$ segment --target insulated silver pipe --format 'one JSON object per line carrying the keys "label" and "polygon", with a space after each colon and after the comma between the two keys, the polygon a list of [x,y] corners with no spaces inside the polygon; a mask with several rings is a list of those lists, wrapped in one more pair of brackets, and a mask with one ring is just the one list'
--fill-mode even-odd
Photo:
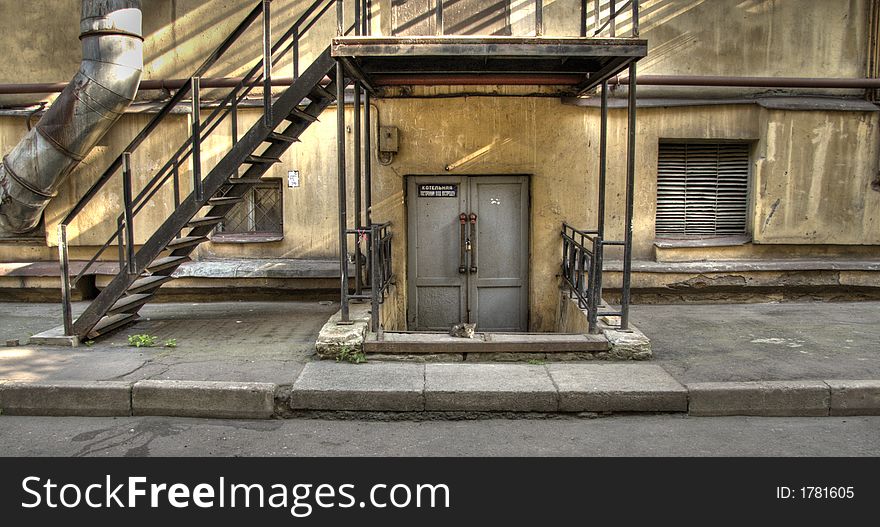
{"label": "insulated silver pipe", "polygon": [[142,13],[140,0],[82,0],[81,36],[83,59],[78,73],[32,130],[3,159],[0,168],[0,235],[4,232],[19,234],[31,231],[38,225],[43,211],[64,180],[121,116],[135,98],[143,69]]}

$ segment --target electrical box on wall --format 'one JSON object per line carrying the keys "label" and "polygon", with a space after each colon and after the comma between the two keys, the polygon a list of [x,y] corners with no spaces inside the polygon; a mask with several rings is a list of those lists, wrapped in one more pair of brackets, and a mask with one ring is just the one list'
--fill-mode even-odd
{"label": "electrical box on wall", "polygon": [[393,126],[381,126],[379,132],[379,151],[385,153],[397,153],[399,149],[399,145],[398,128]]}

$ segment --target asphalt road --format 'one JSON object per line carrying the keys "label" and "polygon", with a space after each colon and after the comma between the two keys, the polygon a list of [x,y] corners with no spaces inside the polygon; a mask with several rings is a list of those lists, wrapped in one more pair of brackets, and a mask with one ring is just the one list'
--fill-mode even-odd
{"label": "asphalt road", "polygon": [[209,420],[156,417],[118,418],[0,417],[0,456],[472,456],[880,456],[880,417],[812,418],[699,418],[675,415],[624,416],[589,419],[438,421],[409,422],[341,421],[300,419],[263,421]]}

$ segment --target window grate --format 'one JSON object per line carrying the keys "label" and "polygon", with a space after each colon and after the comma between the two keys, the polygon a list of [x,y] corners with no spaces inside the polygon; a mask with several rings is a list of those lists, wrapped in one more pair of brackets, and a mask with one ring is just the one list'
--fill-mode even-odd
{"label": "window grate", "polygon": [[216,232],[224,234],[282,234],[282,223],[283,212],[282,203],[282,195],[280,182],[272,182],[256,186],[247,193],[244,201],[235,205],[217,227]]}
{"label": "window grate", "polygon": [[656,236],[661,237],[692,236],[702,237],[746,234],[747,221],[749,158],[749,143],[664,143],[660,142],[659,149],[656,225]]}

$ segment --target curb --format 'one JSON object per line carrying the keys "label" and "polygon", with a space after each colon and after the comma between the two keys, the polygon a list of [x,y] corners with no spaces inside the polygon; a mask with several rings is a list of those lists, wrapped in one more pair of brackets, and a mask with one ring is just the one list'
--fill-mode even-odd
{"label": "curb", "polygon": [[831,392],[829,385],[821,381],[759,381],[757,382],[715,382],[695,383],[687,385],[689,401],[688,410],[690,415],[699,416],[731,416],[735,415],[754,416],[830,416]]}
{"label": "curb", "polygon": [[144,380],[132,384],[131,414],[135,416],[158,416],[263,419],[271,418],[274,413],[274,402],[277,385],[269,383],[209,381]]}
{"label": "curb", "polygon": [[1,415],[38,416],[85,416],[98,417],[121,416],[159,416],[258,419],[270,419],[275,413],[274,405],[278,386],[270,383],[203,381],[146,380],[135,382],[108,381],[0,382],[0,411]]}
{"label": "curb", "polygon": [[132,385],[128,382],[106,381],[58,381],[54,382],[0,382],[0,409],[3,415],[58,416],[92,416],[97,417],[126,416],[130,415]]}
{"label": "curb", "polygon": [[[627,386],[603,385],[585,378],[591,371],[586,369],[566,378],[548,367],[551,386],[537,380],[541,366],[532,366],[529,374],[510,384],[504,383],[505,372],[499,371],[494,385],[476,384],[474,380],[454,379],[457,369],[438,369],[425,375],[425,384],[417,384],[422,374],[416,365],[397,365],[396,375],[380,372],[384,364],[368,372],[365,365],[351,366],[350,382],[359,384],[346,387],[330,386],[300,376],[292,387],[282,390],[274,383],[212,381],[147,380],[135,382],[107,381],[0,382],[0,414],[20,416],[160,416],[235,419],[267,419],[289,415],[289,410],[319,412],[399,412],[408,414],[458,412],[514,414],[536,412],[576,415],[583,412],[610,413],[686,413],[692,416],[768,416],[779,417],[828,416],[880,416],[880,380],[708,382],[683,385],[667,381],[647,383],[636,381]],[[332,378],[332,371],[321,371],[323,380]],[[439,382],[443,378],[456,380],[451,386]],[[607,367],[598,365],[582,365],[586,368]],[[373,386],[371,380],[385,380]]]}

